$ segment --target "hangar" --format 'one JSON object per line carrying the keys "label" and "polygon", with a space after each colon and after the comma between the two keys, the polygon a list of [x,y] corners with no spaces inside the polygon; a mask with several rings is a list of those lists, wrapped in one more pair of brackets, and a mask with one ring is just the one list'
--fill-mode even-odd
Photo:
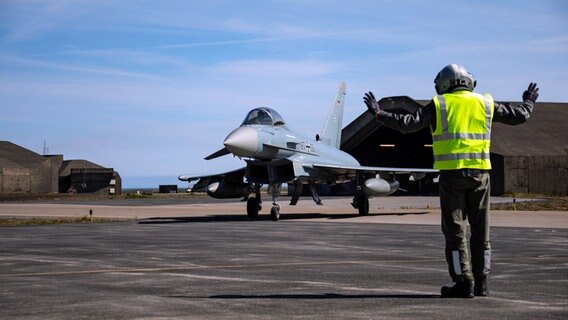
{"label": "hangar", "polygon": [[59,172],[59,193],[92,193],[109,194],[113,195],[122,193],[121,186],[121,179],[119,174],[111,168],[105,168],[99,165],[86,160],[67,160],[62,163]]}
{"label": "hangar", "polygon": [[[493,195],[526,193],[558,195],[568,195],[568,132],[566,125],[568,121],[568,103],[542,103],[538,102],[528,122],[517,126],[510,126],[495,122],[492,131],[491,158],[492,165],[491,188]],[[364,111],[361,115],[343,129],[341,149],[353,155],[362,165],[377,166],[414,167],[430,168],[434,165],[431,147],[432,139],[428,128],[409,134],[403,134],[378,124],[370,113]],[[410,183],[401,179],[401,188],[415,194],[437,194],[437,185],[430,179],[425,179],[415,183]],[[428,100],[419,100],[417,104],[411,101],[387,104],[384,109],[400,112],[414,112],[417,108],[427,104]]]}
{"label": "hangar", "polygon": [[0,141],[0,193],[18,193],[18,192],[39,194],[48,193],[58,193],[58,176],[59,168],[63,160],[63,155],[42,156],[34,152],[7,141]]}
{"label": "hangar", "polygon": [[7,141],[0,141],[0,193],[20,193],[39,194],[62,193],[88,193],[121,194],[121,182],[120,175],[111,168],[106,168],[85,160],[63,160],[63,155],[42,155]]}

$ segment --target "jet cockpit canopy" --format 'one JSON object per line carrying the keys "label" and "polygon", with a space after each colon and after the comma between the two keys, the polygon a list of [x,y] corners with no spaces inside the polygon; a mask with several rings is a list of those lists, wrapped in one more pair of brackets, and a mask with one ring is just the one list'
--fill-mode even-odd
{"label": "jet cockpit canopy", "polygon": [[260,107],[262,108],[257,108],[250,111],[245,118],[241,126],[248,125],[261,125],[280,126],[285,124],[284,120],[280,114],[274,110],[270,108],[264,107]]}

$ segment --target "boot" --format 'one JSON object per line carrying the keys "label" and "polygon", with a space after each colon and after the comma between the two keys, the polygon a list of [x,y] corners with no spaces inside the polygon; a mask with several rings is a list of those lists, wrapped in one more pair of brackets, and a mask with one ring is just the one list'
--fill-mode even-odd
{"label": "boot", "polygon": [[450,286],[443,286],[441,290],[441,296],[444,298],[473,298],[474,294],[473,281],[469,280],[465,280],[460,282],[456,282],[453,286],[449,287]]}
{"label": "boot", "polygon": [[474,292],[475,296],[488,296],[487,279],[486,277],[476,277],[475,280]]}

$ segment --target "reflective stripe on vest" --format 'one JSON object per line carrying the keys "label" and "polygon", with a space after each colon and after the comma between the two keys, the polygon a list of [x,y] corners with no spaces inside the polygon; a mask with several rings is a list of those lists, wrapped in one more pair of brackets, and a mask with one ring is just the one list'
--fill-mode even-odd
{"label": "reflective stripe on vest", "polygon": [[[479,122],[481,115],[474,112],[468,116],[476,117],[477,121],[458,123],[454,121],[467,121],[463,114],[455,114],[459,109],[454,110],[453,128],[463,130],[469,129],[476,133],[466,132],[450,132],[450,127],[448,121],[448,109],[446,96],[440,95],[434,99],[437,111],[436,131],[432,131],[434,157],[434,168],[444,170],[448,170],[465,168],[486,169],[491,169],[490,159],[490,139],[493,110],[493,101],[491,97],[487,95],[484,96],[466,91],[461,91],[454,93],[446,94],[452,104],[457,104],[450,107],[454,108],[465,107],[472,108],[469,111],[479,108],[480,99],[483,99],[485,120],[482,128]],[[464,106],[464,104],[471,104],[471,106]]]}
{"label": "reflective stripe on vest", "polygon": [[464,160],[469,159],[482,160],[489,159],[490,155],[486,153],[458,153],[456,154],[445,154],[435,155],[434,157],[435,161],[440,161],[459,160]]}

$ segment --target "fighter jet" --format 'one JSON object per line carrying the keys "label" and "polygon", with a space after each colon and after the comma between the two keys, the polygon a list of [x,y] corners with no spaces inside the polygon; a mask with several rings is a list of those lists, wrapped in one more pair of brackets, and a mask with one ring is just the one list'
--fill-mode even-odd
{"label": "fighter jet", "polygon": [[209,160],[226,155],[231,154],[245,161],[246,165],[238,170],[211,175],[180,175],[179,180],[188,182],[199,180],[196,185],[206,186],[207,194],[215,198],[247,198],[247,216],[252,219],[256,219],[262,208],[261,189],[262,185],[268,185],[268,192],[272,197],[272,205],[270,213],[272,221],[278,221],[280,216],[279,196],[283,182],[295,187],[290,205],[296,205],[301,194],[304,185],[308,185],[313,199],[317,204],[322,204],[315,186],[319,184],[327,184],[332,185],[354,181],[356,186],[352,205],[360,215],[369,215],[369,198],[373,196],[385,196],[396,192],[400,185],[396,178],[396,174],[412,174],[415,180],[423,178],[426,173],[438,171],[433,169],[383,167],[362,166],[354,157],[340,149],[341,135],[346,85],[342,82],[323,127],[322,131],[312,139],[289,129],[283,117],[273,109],[265,107],[255,108],[248,113],[241,125],[225,138],[223,148],[205,158]]}

